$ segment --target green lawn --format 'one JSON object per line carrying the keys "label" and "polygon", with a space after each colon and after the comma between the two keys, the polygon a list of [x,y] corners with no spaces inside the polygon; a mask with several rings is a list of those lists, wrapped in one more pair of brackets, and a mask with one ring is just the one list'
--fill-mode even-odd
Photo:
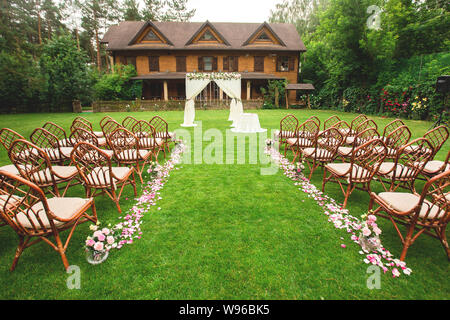
{"label": "green lawn", "polygon": [[[18,241],[14,232],[8,227],[0,228],[0,299],[323,299],[448,299],[450,289],[448,261],[439,240],[422,235],[408,251],[406,262],[413,271],[412,275],[393,279],[390,274],[381,275],[381,290],[369,290],[366,285],[368,275],[357,245],[353,244],[345,231],[334,228],[317,204],[303,193],[280,171],[274,175],[260,175],[261,164],[224,165],[182,164],[180,170],[174,170],[161,193],[162,199],[158,203],[159,211],[155,208],[144,217],[142,226],[143,238],[119,251],[113,251],[106,262],[95,267],[86,262],[83,247],[85,238],[91,234],[88,223],[78,227],[67,253],[69,263],[81,267],[81,290],[69,290],[66,286],[67,277],[59,255],[43,242],[25,250],[14,273],[9,270]],[[47,121],[53,121],[68,130],[75,114],[0,115],[0,127],[9,127],[28,137],[34,128],[41,126]],[[349,122],[357,115],[329,111],[307,110],[257,110],[262,128],[278,129],[280,118],[291,112],[302,121],[315,114],[323,121],[334,113]],[[203,121],[203,129],[216,128],[224,132],[229,126],[227,111],[197,111],[195,119]],[[398,258],[402,244],[389,221],[380,221],[383,244]],[[113,203],[106,196],[95,199],[99,220],[105,223],[118,223],[118,214]],[[356,191],[350,196],[348,208],[353,215],[359,216],[367,211],[369,196],[361,191]],[[423,135],[430,127],[432,123],[419,121],[406,121],[415,138]],[[170,123],[170,130],[178,129],[183,120],[183,112],[159,112]],[[120,203],[125,211],[133,205],[131,188],[128,188]],[[337,185],[329,184],[326,192],[340,202],[343,198]],[[86,113],[82,114],[97,126],[104,114]],[[140,119],[150,119],[157,112],[130,113]],[[321,185],[322,171],[318,170],[311,181],[317,186]],[[372,117],[382,129],[391,119]],[[436,157],[443,160],[450,145],[448,141]],[[0,165],[10,162],[3,148],[0,152]],[[83,196],[83,189],[78,186],[68,193],[73,196]],[[129,113],[115,113],[110,115],[121,122]],[[341,248],[342,243],[348,244],[346,249]]]}

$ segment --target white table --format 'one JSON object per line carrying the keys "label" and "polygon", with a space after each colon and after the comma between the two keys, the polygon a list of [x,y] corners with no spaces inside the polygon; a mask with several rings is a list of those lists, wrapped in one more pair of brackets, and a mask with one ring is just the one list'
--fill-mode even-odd
{"label": "white table", "polygon": [[235,120],[233,124],[234,128],[231,129],[232,132],[237,133],[254,133],[265,132],[268,130],[266,129],[261,129],[259,119],[257,114],[249,113],[243,113],[239,115],[238,119]]}

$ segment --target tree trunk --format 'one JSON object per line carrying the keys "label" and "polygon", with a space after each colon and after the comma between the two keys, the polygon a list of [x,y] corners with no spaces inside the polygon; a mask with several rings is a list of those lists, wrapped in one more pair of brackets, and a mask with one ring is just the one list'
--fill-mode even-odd
{"label": "tree trunk", "polygon": [[39,43],[40,45],[42,44],[42,40],[41,23],[40,6],[40,1],[38,0],[36,2],[37,13],[38,19],[38,37]]}
{"label": "tree trunk", "polygon": [[78,51],[80,51],[80,45],[79,32],[77,28],[75,30],[76,35],[77,47]]}

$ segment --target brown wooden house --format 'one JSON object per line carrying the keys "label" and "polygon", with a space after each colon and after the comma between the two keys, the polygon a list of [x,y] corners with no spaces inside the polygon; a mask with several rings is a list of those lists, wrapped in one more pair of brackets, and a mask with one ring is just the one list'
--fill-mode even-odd
{"label": "brown wooden house", "polygon": [[[213,23],[208,21],[204,23],[188,22],[138,22],[124,21],[118,25],[110,27],[102,40],[115,64],[135,64],[138,76],[133,79],[143,80],[143,99],[185,100],[185,75],[190,72],[239,72],[242,76],[242,100],[261,98],[261,87],[267,86],[268,80],[287,79],[290,84],[298,84],[300,56],[306,49],[294,25],[274,23]],[[295,92],[290,92],[290,98],[295,100]],[[223,93],[219,92],[221,99]]]}

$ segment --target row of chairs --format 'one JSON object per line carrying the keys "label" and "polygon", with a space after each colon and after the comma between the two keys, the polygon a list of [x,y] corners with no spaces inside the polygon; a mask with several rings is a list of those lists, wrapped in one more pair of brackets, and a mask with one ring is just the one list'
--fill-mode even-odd
{"label": "row of chairs", "polygon": [[[59,252],[67,269],[68,263],[65,254],[68,244],[77,225],[87,221],[96,222],[97,218],[93,197],[105,194],[112,199],[121,214],[119,201],[125,186],[131,185],[137,197],[135,172],[143,183],[142,172],[153,157],[157,162],[160,149],[170,152],[170,143],[175,137],[168,129],[167,121],[159,117],[154,117],[151,121],[139,120],[129,116],[120,124],[107,115],[100,121],[101,131],[94,131],[92,125],[87,119],[78,117],[72,122],[70,135],[55,123],[47,122],[44,126],[33,131],[29,141],[13,130],[6,128],[0,130],[0,143],[7,149],[11,164],[0,168],[0,225],[10,225],[20,237],[19,245],[11,269],[15,269],[18,260],[24,249],[42,240],[46,242]],[[83,184],[87,198],[73,198],[65,196],[68,189],[77,184]],[[60,231],[72,229],[64,245],[61,240]],[[47,238],[54,235],[55,243]],[[92,214],[86,213],[91,208]],[[64,191],[59,191],[64,185]]]}
{"label": "row of chairs", "polygon": [[[346,207],[349,197],[356,188],[366,191],[371,195],[370,210],[376,202],[380,206],[375,210],[375,214],[389,218],[394,224],[404,245],[404,249],[400,258],[404,259],[408,248],[421,233],[432,234],[427,230],[434,229],[436,237],[440,239],[450,260],[450,253],[445,233],[446,225],[450,219],[449,208],[450,193],[447,189],[450,175],[449,150],[445,161],[434,160],[434,157],[448,139],[450,131],[444,126],[439,126],[427,132],[423,137],[410,141],[411,130],[399,119],[390,122],[383,130],[383,134],[379,134],[377,123],[363,115],[359,115],[349,124],[334,115],[326,120],[322,130],[320,130],[320,120],[314,116],[300,124],[295,115],[288,115],[281,120],[277,138],[285,150],[285,156],[288,149],[293,152],[293,163],[297,160],[305,162],[309,168],[309,180],[320,165],[323,169],[322,191],[325,191],[325,185],[329,182],[337,183],[344,196],[343,207]],[[384,192],[377,194],[371,191],[371,184],[374,180],[381,182]],[[419,177],[427,181],[421,193],[416,192],[415,183]],[[409,229],[406,236],[402,235],[397,226],[406,223]],[[381,211],[388,212],[388,216],[381,214]],[[406,190],[408,192],[399,192],[399,188]],[[417,228],[421,229],[413,236],[414,232]]]}

